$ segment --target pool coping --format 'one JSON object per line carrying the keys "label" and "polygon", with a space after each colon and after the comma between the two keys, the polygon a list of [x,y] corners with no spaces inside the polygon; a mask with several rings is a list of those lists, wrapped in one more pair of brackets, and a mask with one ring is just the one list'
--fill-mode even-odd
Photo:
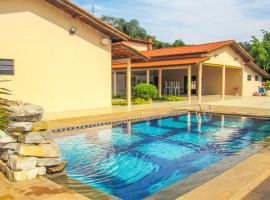
{"label": "pool coping", "polygon": [[128,123],[129,122],[134,123],[148,120],[152,120],[156,119],[169,117],[187,114],[189,112],[187,111],[177,111],[175,110],[170,112],[159,114],[149,115],[141,117],[131,117],[123,119],[117,120],[107,120],[102,122],[85,124],[83,125],[69,126],[69,127],[53,129],[49,130],[49,132],[54,133],[58,133],[72,131],[87,129],[95,128],[100,127],[108,126],[110,125],[115,126]]}

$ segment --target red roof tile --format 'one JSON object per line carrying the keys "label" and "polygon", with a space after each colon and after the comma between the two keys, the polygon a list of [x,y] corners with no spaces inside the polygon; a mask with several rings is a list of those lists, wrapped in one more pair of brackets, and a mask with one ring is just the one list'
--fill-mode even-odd
{"label": "red roof tile", "polygon": [[207,53],[209,52],[225,46],[228,45],[235,43],[235,41],[233,40],[230,40],[226,41],[218,42],[203,44],[195,45],[191,45],[178,47],[168,48],[158,49],[154,50],[142,51],[142,53],[150,57],[168,56],[181,55],[192,54]]}
{"label": "red roof tile", "polygon": [[[163,67],[174,66],[187,65],[199,63],[201,62],[210,59],[207,57],[201,57],[199,58],[188,58],[173,60],[156,61],[146,62],[132,63],[131,66],[133,68],[137,68],[154,67]],[[122,63],[118,64],[113,64],[112,67],[114,69],[123,69],[127,67],[127,64],[125,63]]]}

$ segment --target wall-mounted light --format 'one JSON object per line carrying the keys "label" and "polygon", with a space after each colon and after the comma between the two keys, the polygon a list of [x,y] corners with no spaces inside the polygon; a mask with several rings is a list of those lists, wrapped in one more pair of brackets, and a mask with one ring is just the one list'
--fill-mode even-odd
{"label": "wall-mounted light", "polygon": [[77,27],[71,27],[69,31],[71,35],[72,34],[75,34],[77,31]]}
{"label": "wall-mounted light", "polygon": [[101,40],[101,44],[105,46],[108,46],[110,43],[110,39],[106,38],[104,38]]}

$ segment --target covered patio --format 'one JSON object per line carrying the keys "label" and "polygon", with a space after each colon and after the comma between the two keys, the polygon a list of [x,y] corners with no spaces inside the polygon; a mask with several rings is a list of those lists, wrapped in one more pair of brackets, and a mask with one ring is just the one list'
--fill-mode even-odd
{"label": "covered patio", "polygon": [[[159,97],[165,95],[186,96],[189,102],[192,96],[197,96],[200,103],[203,95],[219,95],[223,100],[226,95],[242,95],[243,80],[243,70],[241,67],[224,65],[219,65],[207,63],[208,57],[202,57],[198,58],[189,58],[165,61],[140,62],[131,64],[130,62],[113,64],[113,81],[112,79],[113,87],[113,96],[127,96],[132,95],[132,88],[139,83],[150,83],[157,86],[159,93]],[[242,80],[238,78],[242,76]],[[130,86],[131,90],[127,90]]]}

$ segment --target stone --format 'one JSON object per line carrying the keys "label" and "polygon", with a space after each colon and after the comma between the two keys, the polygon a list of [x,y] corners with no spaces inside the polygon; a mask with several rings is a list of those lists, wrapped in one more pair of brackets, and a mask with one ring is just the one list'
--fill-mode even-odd
{"label": "stone", "polygon": [[5,162],[0,159],[0,171],[4,173],[5,175],[5,172],[7,165]]}
{"label": "stone", "polygon": [[13,150],[7,149],[5,149],[0,152],[2,152],[0,157],[1,157],[2,160],[7,161],[10,157],[10,156],[15,154],[15,151]]}
{"label": "stone", "polygon": [[41,132],[42,135],[45,139],[47,143],[55,143],[55,142],[51,133],[47,132]]}
{"label": "stone", "polygon": [[33,130],[31,131],[36,132],[42,132],[48,130],[48,124],[45,122],[41,122],[43,121],[39,122],[35,122],[33,126]]}
{"label": "stone", "polygon": [[18,132],[14,131],[9,134],[16,137],[17,137],[21,136],[25,134],[25,132]]}
{"label": "stone", "polygon": [[20,181],[24,181],[28,180],[27,171],[14,171],[10,169],[7,167],[6,166],[5,174],[9,181],[16,182]]}
{"label": "stone", "polygon": [[60,165],[50,167],[46,167],[47,171],[47,174],[54,174],[63,172],[67,165],[67,163],[68,162],[64,161],[59,164]]}
{"label": "stone", "polygon": [[47,167],[59,165],[61,163],[61,159],[59,158],[39,158],[37,162],[37,166],[40,167]]}
{"label": "stone", "polygon": [[40,176],[44,176],[46,173],[46,168],[44,167],[37,167],[38,171],[38,175]]}
{"label": "stone", "polygon": [[27,180],[29,180],[33,179],[37,177],[39,173],[39,169],[37,168],[36,168],[26,171],[27,175]]}
{"label": "stone", "polygon": [[0,144],[13,143],[17,141],[17,140],[8,133],[4,132],[5,131],[0,130]]}
{"label": "stone", "polygon": [[44,144],[48,143],[41,133],[39,132],[31,132],[27,134],[25,134],[23,135],[18,137],[18,141],[22,143],[29,144]]}
{"label": "stone", "polygon": [[0,144],[0,149],[5,149],[3,150],[7,149],[14,150],[14,152],[17,148],[19,144],[20,143],[8,143],[6,144]]}
{"label": "stone", "polygon": [[9,128],[13,131],[18,132],[29,132],[31,131],[33,127],[33,123],[31,122],[15,122],[11,124],[10,127],[12,128]]}
{"label": "stone", "polygon": [[22,122],[36,122],[41,120],[43,115],[44,110],[43,109],[41,106],[37,106],[32,104],[21,104],[19,105],[18,105],[7,107],[7,111],[8,109],[11,113],[10,119],[13,121]]}
{"label": "stone", "polygon": [[30,170],[35,168],[37,164],[37,158],[33,157],[20,157],[16,155],[12,155],[14,156],[10,156],[10,158],[8,160],[8,167],[12,170],[18,171],[21,170]]}
{"label": "stone", "polygon": [[16,151],[19,155],[26,156],[42,158],[57,158],[61,157],[60,150],[57,144],[44,144],[34,145],[24,144],[20,144],[17,150]]}

